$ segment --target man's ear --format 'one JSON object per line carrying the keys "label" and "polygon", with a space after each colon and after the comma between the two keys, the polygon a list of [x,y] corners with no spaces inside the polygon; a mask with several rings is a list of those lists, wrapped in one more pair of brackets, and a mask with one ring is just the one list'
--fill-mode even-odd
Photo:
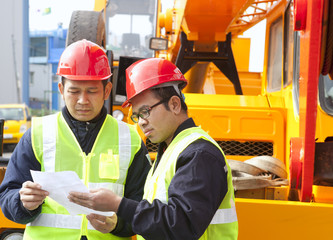
{"label": "man's ear", "polygon": [[169,101],[169,106],[170,110],[176,114],[177,114],[181,112],[181,101],[179,97],[175,95],[171,97]]}
{"label": "man's ear", "polygon": [[64,87],[62,83],[60,81],[58,84],[58,88],[61,94],[62,96],[64,92]]}
{"label": "man's ear", "polygon": [[108,82],[105,87],[104,96],[104,100],[107,100],[108,99],[111,92],[112,87],[112,83],[110,82]]}
{"label": "man's ear", "polygon": [[60,83],[59,81],[58,86],[58,88],[61,94],[63,99],[64,99],[64,86],[61,81]]}

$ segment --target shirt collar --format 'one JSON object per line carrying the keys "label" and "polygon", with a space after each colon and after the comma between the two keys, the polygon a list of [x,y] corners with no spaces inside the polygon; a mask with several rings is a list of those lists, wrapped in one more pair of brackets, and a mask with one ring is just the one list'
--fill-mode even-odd
{"label": "shirt collar", "polygon": [[[188,128],[195,127],[197,127],[196,126],[193,119],[191,118],[189,118],[184,121],[184,122],[180,124],[176,130],[172,139],[173,140],[179,133]],[[167,147],[166,143],[164,142],[163,142],[159,144],[158,150],[158,154],[161,156]]]}

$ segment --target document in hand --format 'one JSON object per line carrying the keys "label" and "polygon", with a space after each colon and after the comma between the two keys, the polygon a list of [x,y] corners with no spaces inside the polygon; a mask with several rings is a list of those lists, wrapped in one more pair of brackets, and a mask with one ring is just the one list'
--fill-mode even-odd
{"label": "document in hand", "polygon": [[115,212],[105,212],[93,210],[86,207],[81,206],[77,204],[70,202],[67,197],[71,191],[80,192],[89,192],[87,187],[83,183],[78,176],[74,171],[52,172],[48,172],[32,171],[31,169],[31,174],[34,182],[40,184],[42,187],[42,189],[49,192],[49,197],[66,208],[70,215],[83,214],[87,215],[93,213],[105,216],[112,216]]}

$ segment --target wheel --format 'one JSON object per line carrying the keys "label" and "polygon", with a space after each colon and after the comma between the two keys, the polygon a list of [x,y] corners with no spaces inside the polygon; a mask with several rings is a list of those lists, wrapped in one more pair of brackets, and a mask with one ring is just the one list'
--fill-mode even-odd
{"label": "wheel", "polygon": [[7,230],[3,232],[0,236],[0,240],[22,240],[23,238],[23,230]]}
{"label": "wheel", "polygon": [[79,40],[85,39],[93,42],[105,48],[106,41],[105,28],[105,24],[103,19],[102,12],[90,11],[74,11],[72,14],[67,35],[66,42],[66,46],[70,45],[70,44]]}

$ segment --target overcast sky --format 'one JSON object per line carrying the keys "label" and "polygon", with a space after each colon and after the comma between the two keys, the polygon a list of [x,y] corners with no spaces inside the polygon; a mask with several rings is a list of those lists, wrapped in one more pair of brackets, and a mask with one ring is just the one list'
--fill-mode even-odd
{"label": "overcast sky", "polygon": [[[94,4],[94,0],[29,0],[29,20],[30,30],[53,30],[57,29],[59,23],[61,22],[63,24],[63,28],[68,28],[71,16],[74,10],[93,10]],[[47,15],[45,12],[49,7],[52,11]]]}

